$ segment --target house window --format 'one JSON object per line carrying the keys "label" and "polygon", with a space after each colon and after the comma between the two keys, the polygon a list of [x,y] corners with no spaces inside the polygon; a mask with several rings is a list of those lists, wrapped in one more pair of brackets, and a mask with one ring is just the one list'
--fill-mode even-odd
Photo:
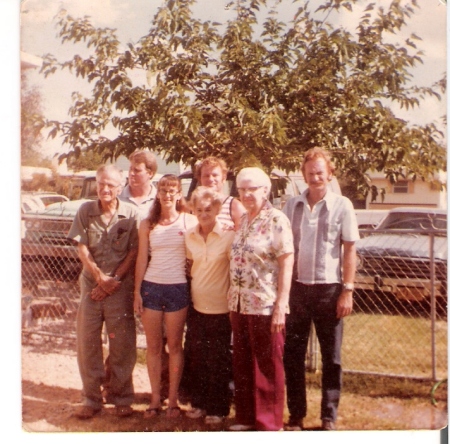
{"label": "house window", "polygon": [[393,184],[393,193],[397,194],[400,193],[404,193],[402,194],[408,193],[409,190],[408,185],[408,181],[404,180],[405,181],[398,181],[397,183]]}

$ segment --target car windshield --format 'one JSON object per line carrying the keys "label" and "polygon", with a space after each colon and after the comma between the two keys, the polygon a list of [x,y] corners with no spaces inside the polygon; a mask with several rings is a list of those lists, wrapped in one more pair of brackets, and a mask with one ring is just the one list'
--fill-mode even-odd
{"label": "car windshield", "polygon": [[395,229],[401,230],[405,229],[428,230],[436,229],[445,230],[447,227],[447,217],[445,214],[425,213],[409,213],[393,212],[388,215],[377,228],[378,230]]}
{"label": "car windshield", "polygon": [[63,202],[68,200],[69,199],[64,196],[60,196],[57,195],[53,196],[41,196],[40,198],[46,206],[47,206],[54,203]]}

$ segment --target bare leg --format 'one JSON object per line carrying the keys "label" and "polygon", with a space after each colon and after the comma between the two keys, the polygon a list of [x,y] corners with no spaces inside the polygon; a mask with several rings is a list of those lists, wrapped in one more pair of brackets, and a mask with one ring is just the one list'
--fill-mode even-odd
{"label": "bare leg", "polygon": [[147,349],[146,355],[147,367],[151,388],[152,397],[149,408],[159,408],[161,404],[161,378],[162,356],[163,332],[163,312],[149,309],[144,309],[142,316],[142,321],[146,337]]}
{"label": "bare leg", "polygon": [[178,391],[182,373],[184,359],[182,341],[187,312],[187,307],[175,312],[170,312],[165,314],[165,322],[166,326],[167,342],[169,350],[169,395],[168,404],[169,408],[178,407]]}

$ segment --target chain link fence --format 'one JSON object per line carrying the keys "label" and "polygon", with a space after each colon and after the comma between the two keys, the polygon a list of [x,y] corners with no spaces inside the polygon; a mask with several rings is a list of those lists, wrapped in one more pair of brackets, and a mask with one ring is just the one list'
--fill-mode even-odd
{"label": "chain link fence", "polygon": [[345,322],[343,353],[343,367],[348,371],[435,380],[447,378],[447,235],[446,230],[405,229],[400,231],[395,230],[361,230],[362,240],[357,244],[358,260],[357,272],[355,283],[354,312]]}
{"label": "chain link fence", "polygon": [[[447,267],[446,232],[435,232],[425,233],[411,230],[396,236],[395,243],[388,233],[375,233],[370,230],[363,230],[361,244],[358,248],[358,266],[353,314],[345,319],[343,353],[343,371],[390,376],[439,380],[447,377]],[[22,220],[22,329],[24,336],[32,334],[65,338],[75,338],[75,322],[79,296],[77,279],[81,268],[74,245],[65,238],[71,223],[71,218],[48,219],[25,215]],[[308,365],[311,370],[320,370],[320,351],[314,335],[309,345]],[[141,324],[137,322],[139,346],[145,346]]]}

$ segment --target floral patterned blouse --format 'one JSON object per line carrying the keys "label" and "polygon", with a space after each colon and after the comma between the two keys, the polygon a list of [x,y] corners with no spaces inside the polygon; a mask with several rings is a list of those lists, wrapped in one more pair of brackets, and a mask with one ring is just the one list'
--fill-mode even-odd
{"label": "floral patterned blouse", "polygon": [[228,302],[229,310],[244,314],[263,315],[271,315],[277,296],[277,290],[279,267],[277,258],[282,255],[294,252],[292,231],[289,220],[284,213],[272,207],[270,203],[266,203],[260,212],[250,224],[246,213],[243,217],[240,227],[235,236],[231,250],[230,279],[230,288],[228,294]]}

